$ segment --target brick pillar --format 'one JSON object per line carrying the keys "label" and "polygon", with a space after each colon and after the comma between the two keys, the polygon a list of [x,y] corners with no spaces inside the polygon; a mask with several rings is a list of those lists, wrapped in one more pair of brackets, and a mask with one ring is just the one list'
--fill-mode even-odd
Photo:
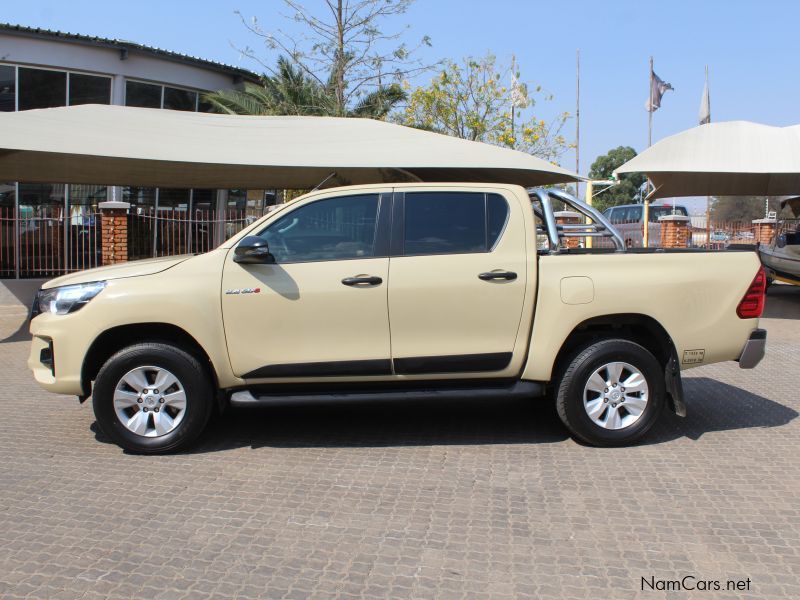
{"label": "brick pillar", "polygon": [[688,248],[691,234],[690,219],[688,216],[680,215],[666,215],[659,218],[660,230],[661,235],[660,240],[660,246],[663,248]]}
{"label": "brick pillar", "polygon": [[112,201],[98,203],[101,215],[102,255],[102,265],[109,265],[117,263],[127,262],[128,258],[127,225],[127,214],[130,204],[126,202]]}
{"label": "brick pillar", "polygon": [[[584,219],[579,213],[572,211],[568,211],[555,211],[554,214],[555,220],[557,225],[566,224],[584,224]],[[563,245],[569,248],[579,248],[581,238],[577,237],[568,237],[563,239]]]}
{"label": "brick pillar", "polygon": [[755,244],[762,244],[766,245],[770,244],[774,237],[777,226],[777,220],[768,218],[752,220],[754,227]]}

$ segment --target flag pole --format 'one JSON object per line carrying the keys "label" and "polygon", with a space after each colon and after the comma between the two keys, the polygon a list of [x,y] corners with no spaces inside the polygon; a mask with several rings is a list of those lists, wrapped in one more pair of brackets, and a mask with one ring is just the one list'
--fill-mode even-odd
{"label": "flag pole", "polygon": [[[648,112],[649,116],[648,121],[648,147],[652,146],[652,118],[653,114],[652,105],[650,105]],[[651,56],[649,60],[650,71],[649,80],[650,85],[649,96],[649,102],[652,102],[652,85],[654,66],[653,57]]]}
{"label": "flag pole", "polygon": [[[710,195],[707,195],[706,220],[706,248],[710,250],[710,212],[711,208],[710,203]],[[708,88],[708,64],[705,67],[705,84],[707,90]],[[711,123],[710,110],[710,104],[709,106],[709,111],[708,122]]]}
{"label": "flag pole", "polygon": [[[580,49],[576,49],[576,165],[575,172],[580,174]],[[592,206],[592,200],[593,188],[591,180],[586,182],[585,191],[585,201],[588,205]],[[593,237],[585,237],[585,248],[593,248]],[[579,182],[576,182],[576,197],[579,197]],[[592,220],[586,216],[585,222],[588,223]]]}
{"label": "flag pole", "polygon": [[[576,165],[575,170],[579,175],[580,167],[580,51],[578,48],[576,51],[576,150],[575,155]],[[577,191],[577,183],[576,185],[576,193]]]}
{"label": "flag pole", "polygon": [[[649,79],[648,122],[648,149],[652,144],[652,131],[653,109],[652,103],[653,99],[652,93],[654,64],[652,55],[650,57],[649,63],[650,71]],[[649,200],[645,195],[643,211],[643,247],[646,248],[649,246]]]}
{"label": "flag pole", "polygon": [[[512,89],[511,100],[511,137],[513,138],[515,135],[515,121],[516,103],[514,93]],[[511,68],[512,76],[512,82],[516,81],[516,60],[515,55],[512,54]],[[513,150],[514,144],[510,144],[510,146]]]}

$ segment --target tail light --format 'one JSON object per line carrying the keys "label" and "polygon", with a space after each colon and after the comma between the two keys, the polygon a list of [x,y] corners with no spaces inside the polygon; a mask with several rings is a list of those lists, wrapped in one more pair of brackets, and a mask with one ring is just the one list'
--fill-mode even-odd
{"label": "tail light", "polygon": [[762,265],[759,269],[755,277],[737,307],[737,315],[742,319],[759,318],[763,311],[766,286],[766,275]]}

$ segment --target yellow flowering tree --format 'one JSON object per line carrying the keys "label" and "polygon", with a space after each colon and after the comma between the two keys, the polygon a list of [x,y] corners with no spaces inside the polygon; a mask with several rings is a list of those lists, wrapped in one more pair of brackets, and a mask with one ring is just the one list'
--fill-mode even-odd
{"label": "yellow flowering tree", "polygon": [[531,88],[522,81],[513,60],[511,67],[500,67],[494,55],[488,54],[481,58],[467,58],[460,64],[448,60],[427,87],[419,87],[410,92],[407,106],[398,117],[398,121],[406,125],[431,130],[461,138],[514,148],[554,162],[569,148],[574,147],[565,138],[562,131],[570,115],[564,111],[548,121],[536,117],[532,110],[538,100],[549,101],[554,97],[542,91],[540,86]]}

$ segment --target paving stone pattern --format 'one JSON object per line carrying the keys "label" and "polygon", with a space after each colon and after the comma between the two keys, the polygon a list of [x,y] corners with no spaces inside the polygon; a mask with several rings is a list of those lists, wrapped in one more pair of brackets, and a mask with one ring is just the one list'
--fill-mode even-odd
{"label": "paving stone pattern", "polygon": [[[18,332],[0,347],[0,597],[11,598],[575,598],[800,597],[800,443],[798,377],[800,362],[800,320],[772,319],[764,321],[774,334],[764,363],[754,371],[742,371],[732,362],[686,372],[689,417],[682,419],[667,413],[645,443],[632,448],[596,450],[568,439],[552,408],[545,403],[509,401],[275,406],[252,412],[230,412],[214,425],[193,453],[145,458],[124,453],[98,432],[90,405],[40,391],[25,366],[28,344]],[[687,575],[721,581],[750,579],[749,591],[715,593],[642,591],[642,577],[673,581]]]}

